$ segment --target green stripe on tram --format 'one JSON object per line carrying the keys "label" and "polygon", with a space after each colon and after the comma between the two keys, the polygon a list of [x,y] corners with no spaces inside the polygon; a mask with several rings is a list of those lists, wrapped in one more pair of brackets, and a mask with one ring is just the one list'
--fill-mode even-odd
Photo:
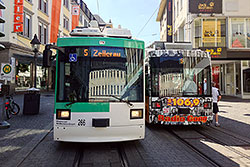
{"label": "green stripe on tram", "polygon": [[[110,107],[109,103],[85,103],[81,102],[72,104],[72,105],[67,106],[65,105],[70,103],[69,102],[65,103],[57,102],[55,105],[55,109],[71,109],[71,112],[108,112],[110,111]],[[56,110],[55,111],[56,113]]]}
{"label": "green stripe on tram", "polygon": [[[139,40],[125,39],[120,38],[116,38],[94,37],[68,37],[64,38],[59,38],[58,37],[57,46],[61,47],[80,46],[101,46],[118,47],[131,48],[144,49],[144,42]],[[104,43],[100,44],[100,41],[104,41]]]}

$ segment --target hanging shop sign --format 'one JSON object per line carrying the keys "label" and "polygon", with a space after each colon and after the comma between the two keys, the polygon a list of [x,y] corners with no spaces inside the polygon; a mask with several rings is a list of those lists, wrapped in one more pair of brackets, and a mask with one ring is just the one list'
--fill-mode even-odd
{"label": "hanging shop sign", "polygon": [[167,0],[167,42],[173,42],[173,4],[172,6],[173,1],[171,0]]}
{"label": "hanging shop sign", "polygon": [[189,0],[189,11],[190,13],[194,13],[198,14],[201,13],[205,14],[218,13],[222,13],[222,0]]}
{"label": "hanging shop sign", "polygon": [[203,23],[202,42],[205,43],[220,43],[221,41],[221,21],[211,20],[204,20]]}
{"label": "hanging shop sign", "polygon": [[14,7],[14,32],[23,32],[23,0],[15,0]]}

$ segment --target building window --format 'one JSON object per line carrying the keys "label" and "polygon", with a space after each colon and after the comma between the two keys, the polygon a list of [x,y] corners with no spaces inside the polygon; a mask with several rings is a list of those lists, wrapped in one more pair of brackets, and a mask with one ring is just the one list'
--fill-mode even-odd
{"label": "building window", "polygon": [[230,48],[250,48],[250,19],[236,18],[232,19],[231,20],[231,27],[230,44]]}
{"label": "building window", "polygon": [[83,21],[83,16],[81,12],[80,11],[79,20],[82,25]]}
{"label": "building window", "polygon": [[68,18],[64,16],[63,21],[63,27],[67,30],[69,30],[69,19]]}
{"label": "building window", "polygon": [[48,14],[48,4],[47,0],[39,0],[39,10],[47,14]]}
{"label": "building window", "polygon": [[177,1],[177,18],[179,15],[179,1]]}
{"label": "building window", "polygon": [[88,27],[88,23],[84,18],[84,27]]}
{"label": "building window", "polygon": [[48,36],[48,26],[40,22],[39,21],[38,28],[38,35],[39,39],[42,44],[46,44],[48,41],[47,42]]}
{"label": "building window", "polygon": [[32,21],[31,23],[32,19],[31,21],[31,15],[28,14],[24,12],[24,19],[23,28],[23,32],[21,34],[26,37],[31,38],[32,30],[31,31]]}
{"label": "building window", "polygon": [[68,10],[69,8],[69,0],[63,0],[63,4]]}

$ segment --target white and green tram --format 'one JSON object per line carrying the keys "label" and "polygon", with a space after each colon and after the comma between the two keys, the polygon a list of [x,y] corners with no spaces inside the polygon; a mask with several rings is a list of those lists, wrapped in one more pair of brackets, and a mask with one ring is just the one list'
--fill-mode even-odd
{"label": "white and green tram", "polygon": [[47,46],[44,52],[44,61],[50,57],[51,52],[49,49],[53,48],[58,50],[56,57],[56,81],[54,119],[54,140],[58,141],[75,142],[106,142],[125,141],[143,139],[145,135],[145,130],[144,75],[144,67],[143,63],[144,57],[144,41],[132,40],[130,35],[125,35],[130,31],[119,29],[107,29],[101,33],[99,29],[83,28],[77,28],[71,32],[72,37],[59,38],[57,42],[57,46]]}

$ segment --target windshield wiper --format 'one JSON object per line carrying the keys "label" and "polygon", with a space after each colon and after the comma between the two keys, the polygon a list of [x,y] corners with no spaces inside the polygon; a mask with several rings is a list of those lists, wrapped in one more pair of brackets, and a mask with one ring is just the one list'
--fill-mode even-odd
{"label": "windshield wiper", "polygon": [[128,105],[132,107],[134,105],[128,101],[124,100],[123,99],[118,97],[114,95],[97,95],[99,96],[103,96],[106,97],[104,96],[108,97],[112,97],[120,101],[121,102],[127,103]]}
{"label": "windshield wiper", "polygon": [[71,102],[65,105],[67,106],[71,105],[77,102],[78,101],[73,101]]}
{"label": "windshield wiper", "polygon": [[113,95],[108,95],[114,98],[119,100],[120,102],[124,102],[128,104],[128,105],[132,107],[134,105],[128,101],[124,100],[123,99]]}

